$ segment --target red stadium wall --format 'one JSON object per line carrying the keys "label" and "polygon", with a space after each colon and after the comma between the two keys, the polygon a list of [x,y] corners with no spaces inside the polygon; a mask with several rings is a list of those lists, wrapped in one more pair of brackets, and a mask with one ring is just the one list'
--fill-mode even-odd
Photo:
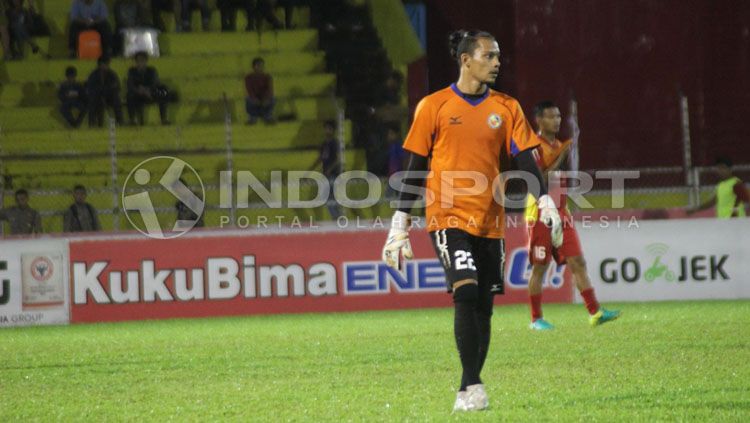
{"label": "red stadium wall", "polygon": [[717,155],[729,155],[738,163],[750,163],[750,149],[744,140],[750,138],[750,127],[744,122],[750,111],[750,3],[740,0],[699,0],[621,1],[575,0],[473,1],[471,6],[449,0],[432,0],[428,7],[428,58],[430,90],[437,90],[456,78],[456,67],[447,55],[446,38],[450,29],[478,27],[496,33],[504,56],[502,75],[496,87],[518,97],[527,112],[539,99],[551,99],[563,105],[564,113],[573,95],[578,100],[581,131],[581,168],[594,168],[682,165],[682,155],[678,92],[685,92],[690,102],[693,164],[710,165]]}
{"label": "red stadium wall", "polygon": [[[71,322],[86,322],[304,312],[334,312],[451,306],[451,297],[445,293],[444,274],[425,231],[414,230],[411,237],[416,257],[401,276],[392,274],[379,259],[385,231],[315,231],[308,233],[254,235],[250,234],[228,235],[219,231],[198,236],[188,235],[174,240],[132,239],[70,240],[71,294]],[[512,228],[507,235],[506,295],[496,297],[496,304],[521,303],[526,301],[526,284],[530,269],[524,247],[525,236],[522,228]],[[545,291],[545,302],[572,302],[573,296],[569,272],[552,268]],[[267,277],[273,271],[298,273],[297,284],[283,282]]]}

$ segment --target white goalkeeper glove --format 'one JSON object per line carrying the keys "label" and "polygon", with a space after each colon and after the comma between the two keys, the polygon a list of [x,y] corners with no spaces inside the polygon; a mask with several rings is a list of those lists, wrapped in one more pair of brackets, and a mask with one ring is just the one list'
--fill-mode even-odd
{"label": "white goalkeeper glove", "polygon": [[382,259],[388,266],[397,270],[401,270],[401,256],[405,259],[413,259],[413,253],[408,236],[408,230],[410,223],[410,214],[400,211],[396,211],[393,216],[391,222],[391,227],[384,247],[382,251]]}
{"label": "white goalkeeper glove", "polygon": [[542,195],[537,202],[537,205],[540,211],[540,219],[546,226],[550,228],[551,236],[552,246],[556,248],[562,246],[563,238],[562,223],[555,203],[549,195]]}

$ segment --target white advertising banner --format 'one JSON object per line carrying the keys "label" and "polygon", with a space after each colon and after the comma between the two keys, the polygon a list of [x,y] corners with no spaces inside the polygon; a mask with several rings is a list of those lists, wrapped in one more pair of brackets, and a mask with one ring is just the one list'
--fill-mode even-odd
{"label": "white advertising banner", "polygon": [[[750,298],[750,219],[719,220],[713,219],[701,219],[683,220],[667,220],[610,222],[605,225],[598,221],[577,223],[577,227],[592,283],[600,301],[642,301]],[[576,301],[580,301],[580,297],[576,292]]]}
{"label": "white advertising banner", "polygon": [[67,324],[69,320],[69,296],[68,244],[67,240],[38,240],[0,241],[0,327],[55,324]]}

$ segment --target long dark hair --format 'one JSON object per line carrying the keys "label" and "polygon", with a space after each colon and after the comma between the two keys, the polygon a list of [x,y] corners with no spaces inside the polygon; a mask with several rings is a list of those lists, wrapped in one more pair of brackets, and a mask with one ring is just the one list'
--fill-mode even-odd
{"label": "long dark hair", "polygon": [[470,30],[468,31],[464,29],[452,32],[449,36],[449,50],[451,55],[457,62],[460,68],[461,64],[461,55],[465,53],[472,55],[477,46],[477,43],[480,38],[495,40],[494,36],[488,32],[479,30]]}

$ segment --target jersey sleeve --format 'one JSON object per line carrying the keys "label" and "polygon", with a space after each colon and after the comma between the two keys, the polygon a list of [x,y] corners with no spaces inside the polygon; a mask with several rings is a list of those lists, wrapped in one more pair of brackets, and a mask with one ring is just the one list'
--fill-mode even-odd
{"label": "jersey sleeve", "polygon": [[412,124],[403,146],[404,149],[425,157],[429,156],[437,131],[437,112],[435,107],[426,97],[419,102],[416,108]]}
{"label": "jersey sleeve", "polygon": [[508,150],[512,156],[515,156],[522,151],[532,148],[537,147],[540,143],[536,135],[525,117],[520,105],[517,101],[514,101],[513,106],[513,120],[512,124],[511,135],[508,141]]}

